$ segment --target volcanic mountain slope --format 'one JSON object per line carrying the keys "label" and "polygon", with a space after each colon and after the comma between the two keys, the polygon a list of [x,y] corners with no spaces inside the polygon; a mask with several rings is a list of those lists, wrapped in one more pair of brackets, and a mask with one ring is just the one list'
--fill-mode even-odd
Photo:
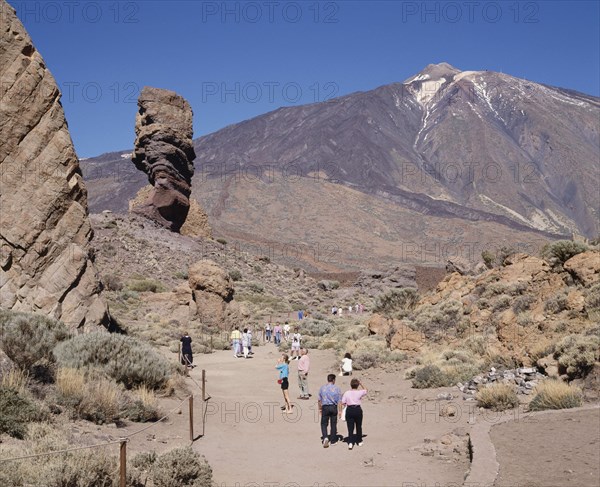
{"label": "volcanic mountain slope", "polygon": [[[247,241],[297,242],[299,235],[286,229],[306,229],[313,245],[324,235],[337,242],[339,236],[352,236],[356,222],[366,217],[367,229],[373,207],[392,208],[373,218],[389,232],[392,246],[399,238],[419,246],[478,240],[482,230],[491,241],[502,235],[506,243],[538,241],[577,233],[590,237],[598,233],[600,170],[599,128],[600,102],[598,98],[489,71],[460,71],[444,63],[430,66],[404,82],[387,85],[368,92],[359,92],[322,103],[279,109],[196,140],[195,196],[207,210],[215,233]],[[84,161],[84,174],[88,175],[92,210],[125,210],[127,200],[144,184],[133,176],[132,164],[120,154]],[[371,256],[388,260],[389,252],[380,252],[374,228]],[[310,182],[318,182],[318,191],[309,198],[296,199],[307,194],[304,187]],[[346,186],[347,197],[334,198],[340,184]],[[350,254],[355,237],[341,253]],[[434,237],[426,230],[435,228]],[[339,214],[334,217],[332,203]]]}

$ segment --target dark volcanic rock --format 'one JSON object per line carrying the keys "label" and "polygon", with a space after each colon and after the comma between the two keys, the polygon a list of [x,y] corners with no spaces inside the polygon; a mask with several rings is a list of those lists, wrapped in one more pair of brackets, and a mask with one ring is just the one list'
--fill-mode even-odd
{"label": "dark volcanic rock", "polygon": [[139,111],[136,120],[136,135],[135,150],[132,160],[136,167],[148,175],[148,179],[154,189],[147,201],[132,211],[153,220],[171,230],[178,232],[186,220],[189,209],[189,199],[191,192],[191,181],[194,171],[193,161],[196,156],[192,142],[193,131],[192,122],[192,111],[188,102],[174,92],[157,88],[145,87],[142,91],[138,100]]}

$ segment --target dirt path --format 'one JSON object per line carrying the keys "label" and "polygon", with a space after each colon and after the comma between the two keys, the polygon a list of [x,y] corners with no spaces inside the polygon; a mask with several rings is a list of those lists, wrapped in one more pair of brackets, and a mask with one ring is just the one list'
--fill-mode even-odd
{"label": "dirt path", "polygon": [[[207,370],[207,389],[211,397],[207,404],[205,436],[194,443],[194,449],[205,455],[213,469],[215,481],[219,487],[249,486],[339,486],[350,487],[389,486],[460,485],[468,468],[467,451],[447,456],[436,455],[426,456],[409,448],[423,445],[425,438],[436,439],[467,423],[467,416],[451,419],[439,417],[440,401],[414,402],[424,393],[410,388],[410,383],[395,374],[381,372],[359,375],[365,386],[370,389],[369,399],[363,406],[365,416],[363,429],[365,436],[363,447],[349,451],[345,442],[324,450],[321,444],[316,395],[336,361],[332,351],[310,351],[311,369],[309,384],[313,398],[307,401],[297,400],[298,392],[295,360],[290,365],[290,396],[295,404],[296,414],[285,415],[281,411],[282,397],[274,367],[279,354],[273,345],[255,347],[254,359],[234,359],[230,351],[197,356],[198,367],[192,371],[192,377],[199,381],[201,368]],[[349,388],[349,378],[338,377],[338,384],[343,391]],[[341,423],[338,431],[346,436],[346,423]]]}
{"label": "dirt path", "polygon": [[512,421],[494,426],[491,431],[491,438],[497,453],[497,459],[500,465],[499,474],[494,485],[499,487],[517,485],[533,487],[575,486],[580,487],[596,487],[600,485],[600,409],[582,411],[567,411],[544,415],[526,417],[519,421]]}

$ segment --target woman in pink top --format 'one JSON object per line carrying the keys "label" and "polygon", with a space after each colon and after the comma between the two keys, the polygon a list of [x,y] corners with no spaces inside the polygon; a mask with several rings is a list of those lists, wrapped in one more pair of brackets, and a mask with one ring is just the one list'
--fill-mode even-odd
{"label": "woman in pink top", "polygon": [[[369,392],[364,388],[359,380],[355,378],[351,380],[351,390],[346,391],[342,397],[342,403],[346,408],[346,419],[348,430],[348,449],[352,450],[355,443],[359,447],[363,445],[362,438],[362,428],[363,412],[361,406],[361,399]],[[356,425],[356,435],[354,435],[354,429]]]}

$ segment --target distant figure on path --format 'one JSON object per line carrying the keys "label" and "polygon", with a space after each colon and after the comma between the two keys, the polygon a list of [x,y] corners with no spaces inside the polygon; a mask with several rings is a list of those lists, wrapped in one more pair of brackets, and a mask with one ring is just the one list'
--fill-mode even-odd
{"label": "distant figure on path", "polygon": [[[337,444],[337,421],[341,416],[342,410],[342,406],[341,402],[342,396],[341,390],[335,384],[336,377],[335,374],[328,374],[327,379],[328,383],[319,389],[318,398],[318,408],[321,415],[321,421],[322,443],[324,448]],[[331,426],[330,435],[327,433],[329,422]]]}
{"label": "distant figure on path", "polygon": [[288,322],[286,321],[283,327],[283,330],[284,338],[286,342],[289,341],[290,326]]}
{"label": "distant figure on path", "polygon": [[304,312],[303,310],[299,310],[298,313],[298,320],[302,320],[304,316]]}
{"label": "distant figure on path", "polygon": [[275,345],[279,345],[281,343],[281,339],[282,329],[279,323],[276,323],[276,324],[273,331],[274,331],[274,336],[275,334],[274,341]]}
{"label": "distant figure on path", "polygon": [[310,360],[308,355],[308,351],[305,347],[300,350],[300,358],[298,362],[298,381],[300,390],[300,394],[299,399],[308,400],[310,397],[308,385],[308,375],[310,367]]}
{"label": "distant figure on path", "polygon": [[248,328],[244,328],[241,340],[242,340],[243,354],[245,359],[247,359],[249,355],[249,346],[250,340],[248,330]]}
{"label": "distant figure on path", "polygon": [[339,317],[342,317],[343,313],[343,307],[339,307],[338,309],[338,313]]}
{"label": "distant figure on path", "polygon": [[285,404],[285,413],[292,413],[292,407],[289,398],[289,383],[288,379],[289,375],[289,358],[287,354],[282,354],[277,363],[276,368],[279,372],[279,377],[278,382],[281,386]]}
{"label": "distant figure on path", "polygon": [[[346,391],[342,397],[342,404],[347,407],[346,412],[346,419],[348,430],[348,449],[352,450],[355,443],[359,447],[363,445],[362,438],[362,430],[363,412],[361,406],[361,399],[369,392],[364,388],[359,380],[355,378],[351,380],[351,390]],[[354,429],[356,426],[356,434],[354,434]]]}
{"label": "distant figure on path", "polygon": [[348,313],[351,314],[352,312],[352,305],[349,305],[348,308]]}
{"label": "distant figure on path", "polygon": [[272,330],[271,327],[270,323],[267,323],[265,326],[265,335],[266,341],[270,343],[271,341]]}
{"label": "distant figure on path", "polygon": [[352,361],[351,354],[347,352],[342,360],[342,363],[340,367],[340,376],[347,376],[352,375]]}
{"label": "distant figure on path", "polygon": [[193,359],[192,350],[191,346],[192,340],[187,331],[186,331],[180,340],[181,344],[181,361],[182,365],[186,365],[189,368],[193,368]]}
{"label": "distant figure on path", "polygon": [[232,331],[231,336],[231,340],[233,352],[235,358],[239,358],[241,353],[241,344],[242,336],[238,326],[236,326]]}

